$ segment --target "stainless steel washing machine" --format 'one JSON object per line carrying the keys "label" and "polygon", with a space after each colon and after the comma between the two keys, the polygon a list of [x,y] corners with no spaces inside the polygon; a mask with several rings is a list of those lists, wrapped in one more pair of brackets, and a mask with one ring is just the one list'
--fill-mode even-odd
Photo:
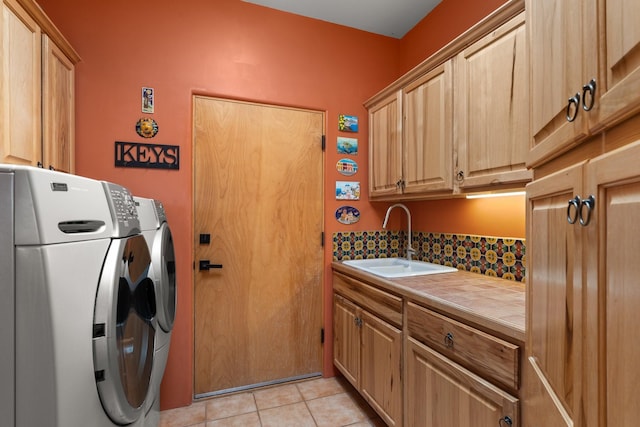
{"label": "stainless steel washing machine", "polygon": [[130,193],[123,187],[72,175],[36,168],[0,164],[0,230],[3,236],[0,246],[0,320],[3,326],[0,330],[2,366],[0,370],[0,411],[3,425],[22,427],[44,426],[59,427],[85,427],[142,426],[144,422],[144,406],[150,382],[157,324],[153,281],[149,278],[150,256],[144,237],[140,233],[138,218]]}

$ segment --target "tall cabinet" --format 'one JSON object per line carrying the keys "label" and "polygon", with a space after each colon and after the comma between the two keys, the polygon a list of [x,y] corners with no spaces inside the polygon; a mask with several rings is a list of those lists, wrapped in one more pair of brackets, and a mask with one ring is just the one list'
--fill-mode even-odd
{"label": "tall cabinet", "polygon": [[635,424],[640,417],[640,405],[634,397],[640,393],[640,370],[634,364],[640,357],[640,346],[634,332],[640,322],[637,254],[640,249],[640,171],[637,160],[640,155],[640,30],[637,25],[640,14],[640,3],[634,0],[542,1],[527,1],[527,24],[530,28],[532,136],[528,164],[534,171],[534,181],[527,186],[527,362],[523,368],[525,387],[523,419],[525,425],[583,426],[598,427]]}
{"label": "tall cabinet", "polygon": [[68,172],[74,172],[74,66],[80,59],[78,55],[37,4],[31,0],[3,0],[0,27],[0,59],[3,71],[0,84],[0,162],[40,166]]}

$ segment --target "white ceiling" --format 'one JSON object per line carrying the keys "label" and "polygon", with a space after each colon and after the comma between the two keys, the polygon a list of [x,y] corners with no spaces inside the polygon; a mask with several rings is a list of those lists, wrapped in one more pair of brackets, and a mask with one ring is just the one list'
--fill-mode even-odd
{"label": "white ceiling", "polygon": [[442,0],[242,0],[247,2],[342,25],[395,38],[401,38],[431,11]]}

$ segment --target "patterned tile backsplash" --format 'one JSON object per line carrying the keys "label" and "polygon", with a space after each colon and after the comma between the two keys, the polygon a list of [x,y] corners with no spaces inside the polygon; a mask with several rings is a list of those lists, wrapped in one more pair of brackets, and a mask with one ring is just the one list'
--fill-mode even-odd
{"label": "patterned tile backsplash", "polygon": [[[521,282],[525,282],[525,239],[519,239],[471,235],[436,233],[413,232],[413,246],[416,251],[414,259],[455,267],[459,269]],[[333,259],[337,261],[355,259],[389,257],[404,257],[406,233],[402,231],[382,231],[337,232],[333,234]]]}

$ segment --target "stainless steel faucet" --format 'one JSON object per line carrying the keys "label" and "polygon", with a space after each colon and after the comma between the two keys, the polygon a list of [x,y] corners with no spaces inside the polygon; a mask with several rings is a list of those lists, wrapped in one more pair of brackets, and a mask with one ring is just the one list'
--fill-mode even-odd
{"label": "stainless steel faucet", "polygon": [[407,215],[408,227],[408,232],[406,248],[406,256],[407,260],[412,261],[412,255],[416,252],[412,246],[412,238],[411,219],[411,215],[409,209],[403,204],[399,203],[393,205],[389,207],[386,213],[384,221],[382,227],[386,229],[386,228],[390,213],[393,209],[397,207],[401,207],[405,211]]}

